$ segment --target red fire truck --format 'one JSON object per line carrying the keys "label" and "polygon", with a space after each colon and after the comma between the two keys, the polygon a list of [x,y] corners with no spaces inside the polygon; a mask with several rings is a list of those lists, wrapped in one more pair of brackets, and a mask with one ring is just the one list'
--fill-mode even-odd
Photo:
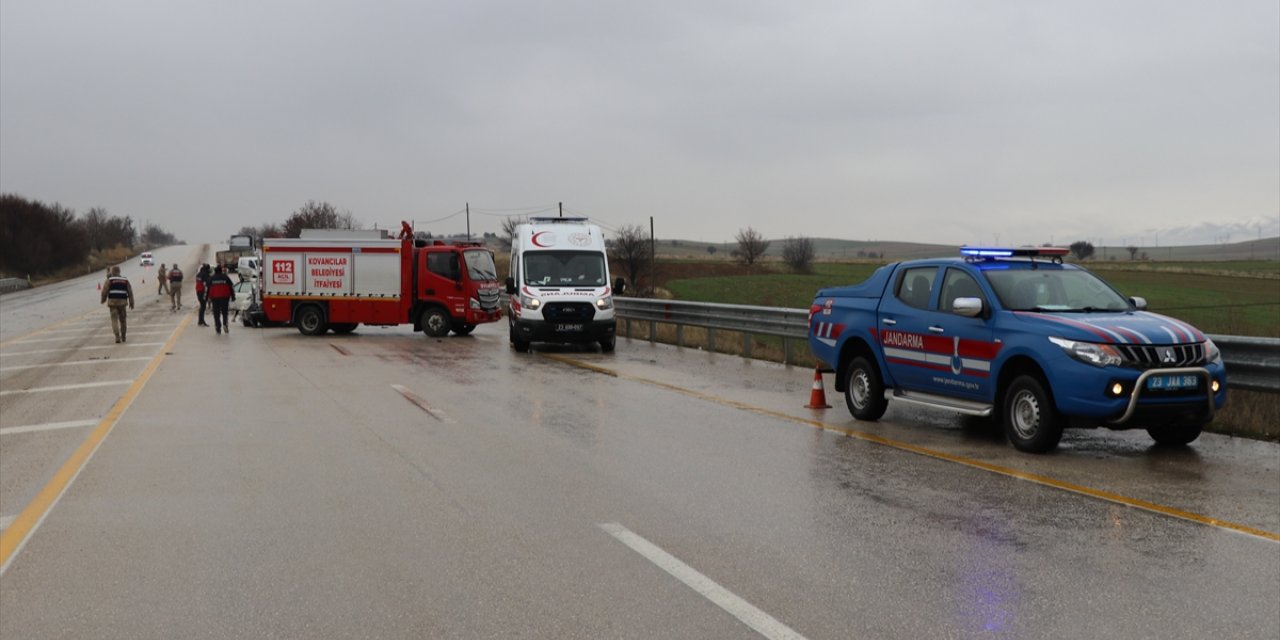
{"label": "red fire truck", "polygon": [[331,329],[339,334],[352,332],[361,323],[372,325],[410,324],[432,337],[442,337],[450,331],[462,336],[469,333],[479,324],[500,320],[499,287],[492,252],[477,243],[446,243],[415,240],[409,223],[404,223],[398,238],[389,237],[385,231],[307,230],[297,239],[264,238],[262,247],[261,312],[269,322],[293,324],[305,335],[320,335]]}

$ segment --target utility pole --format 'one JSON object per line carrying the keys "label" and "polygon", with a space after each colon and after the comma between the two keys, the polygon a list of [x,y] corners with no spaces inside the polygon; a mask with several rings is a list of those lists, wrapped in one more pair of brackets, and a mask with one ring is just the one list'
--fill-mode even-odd
{"label": "utility pole", "polygon": [[559,209],[559,217],[563,217],[563,203],[559,201],[558,205]]}
{"label": "utility pole", "polygon": [[471,241],[470,215],[469,212],[469,201],[466,204],[466,212],[467,234],[467,242]]}
{"label": "utility pole", "polygon": [[650,216],[650,233],[651,255],[651,268],[650,291],[651,297],[656,291],[656,242],[654,234],[654,221],[653,216]]}

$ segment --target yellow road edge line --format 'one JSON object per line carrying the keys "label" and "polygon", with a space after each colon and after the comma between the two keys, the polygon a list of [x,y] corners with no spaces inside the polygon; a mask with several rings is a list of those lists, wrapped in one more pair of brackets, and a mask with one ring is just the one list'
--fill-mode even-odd
{"label": "yellow road edge line", "polygon": [[1280,543],[1280,533],[1273,532],[1226,520],[1206,516],[1192,512],[1077,484],[1034,473],[1026,472],[963,456],[947,453],[865,432],[845,428],[695,391],[652,379],[625,374],[555,354],[539,354],[546,358],[573,366],[647,384],[730,407],[792,422],[936,459],[955,463],[1025,481],[1174,518],[1228,530]]}
{"label": "yellow road edge line", "polygon": [[7,528],[0,532],[0,576],[6,571],[11,561],[50,512],[53,507],[82,471],[99,447],[154,373],[175,342],[189,324],[192,316],[187,314],[158,354],[152,360],[131,386],[35,497],[18,515]]}

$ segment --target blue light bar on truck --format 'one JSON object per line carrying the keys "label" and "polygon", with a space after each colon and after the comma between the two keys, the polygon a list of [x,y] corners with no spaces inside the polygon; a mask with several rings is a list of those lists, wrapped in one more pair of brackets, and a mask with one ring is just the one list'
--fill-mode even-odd
{"label": "blue light bar on truck", "polygon": [[970,258],[1028,257],[1047,257],[1060,258],[1068,254],[1070,249],[1061,247],[1024,247],[1020,248],[1002,247],[960,247],[961,255]]}

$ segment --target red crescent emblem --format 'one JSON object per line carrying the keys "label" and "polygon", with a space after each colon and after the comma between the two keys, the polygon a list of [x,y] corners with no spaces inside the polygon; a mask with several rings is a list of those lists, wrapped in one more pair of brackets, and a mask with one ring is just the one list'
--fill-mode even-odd
{"label": "red crescent emblem", "polygon": [[547,247],[551,245],[542,244],[539,239],[539,237],[548,232],[537,232],[532,236],[531,240],[534,245],[540,247]]}

